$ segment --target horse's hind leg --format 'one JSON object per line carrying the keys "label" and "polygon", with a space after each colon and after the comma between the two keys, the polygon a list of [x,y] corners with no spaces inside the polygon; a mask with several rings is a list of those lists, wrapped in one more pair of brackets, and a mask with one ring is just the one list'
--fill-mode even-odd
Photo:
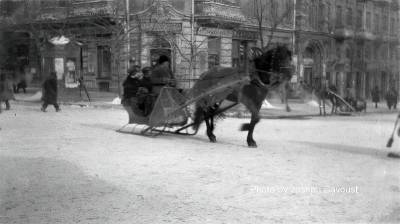
{"label": "horse's hind leg", "polygon": [[207,135],[210,141],[211,142],[215,143],[216,141],[216,137],[213,133],[214,129],[214,121],[213,116],[209,117],[206,117],[205,120],[206,125],[207,129]]}

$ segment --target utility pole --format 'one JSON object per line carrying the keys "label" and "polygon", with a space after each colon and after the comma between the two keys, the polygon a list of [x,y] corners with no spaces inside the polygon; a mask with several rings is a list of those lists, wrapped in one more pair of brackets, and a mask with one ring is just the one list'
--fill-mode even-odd
{"label": "utility pole", "polygon": [[190,72],[189,85],[191,89],[191,80],[194,79],[194,70],[193,66],[194,60],[194,53],[195,55],[194,49],[195,51],[194,46],[195,42],[194,37],[194,23],[195,9],[195,5],[194,1],[196,0],[191,0],[191,47],[190,64]]}
{"label": "utility pole", "polygon": [[130,54],[130,4],[129,0],[125,0],[125,4],[126,24],[126,28],[125,26],[126,31],[127,47],[127,68],[129,68]]}
{"label": "utility pole", "polygon": [[293,81],[293,83],[297,83],[299,82],[300,74],[298,71],[299,67],[298,64],[299,58],[298,60],[298,55],[296,55],[296,20],[297,8],[296,10],[297,5],[297,1],[295,0],[293,0],[293,23],[292,30],[293,28],[292,37],[292,55],[296,57],[295,66],[295,74],[296,80]]}
{"label": "utility pole", "polygon": [[296,0],[293,0],[293,25],[292,30],[293,28],[292,39],[292,51],[294,55],[295,51],[295,46],[296,42],[295,38],[296,28],[296,12],[297,14],[296,10],[297,2]]}

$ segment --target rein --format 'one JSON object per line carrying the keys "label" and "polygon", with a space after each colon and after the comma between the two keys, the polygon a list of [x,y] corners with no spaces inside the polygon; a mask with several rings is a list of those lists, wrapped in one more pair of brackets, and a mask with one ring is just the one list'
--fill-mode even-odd
{"label": "rein", "polygon": [[[262,88],[267,90],[272,88],[276,86],[277,83],[278,85],[280,80],[278,80],[273,83],[269,84],[265,84],[261,79],[259,75],[258,74],[251,80],[256,82],[254,84]],[[272,75],[274,75],[274,72],[270,71],[263,70],[259,69],[255,69],[252,71],[257,72],[264,73],[271,76]],[[280,67],[280,70],[283,68],[291,68],[290,66],[286,66],[284,67]],[[278,72],[278,74],[282,74],[281,71]]]}

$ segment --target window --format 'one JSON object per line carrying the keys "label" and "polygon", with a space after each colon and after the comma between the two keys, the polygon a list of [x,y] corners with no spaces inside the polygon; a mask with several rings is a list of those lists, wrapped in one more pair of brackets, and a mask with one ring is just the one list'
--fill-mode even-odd
{"label": "window", "polygon": [[357,13],[356,23],[356,27],[357,29],[361,29],[362,27],[362,14],[363,14],[361,10],[358,10]]}
{"label": "window", "polygon": [[233,40],[232,43],[232,67],[241,67],[245,66],[246,55],[245,52],[246,46],[246,42],[238,40]]}
{"label": "window", "polygon": [[381,50],[381,58],[383,59],[387,59],[387,49],[389,49],[385,46],[383,46]]}
{"label": "window", "polygon": [[347,19],[347,24],[349,27],[353,26],[352,10],[353,9],[349,8],[347,10],[347,16],[346,21]]}
{"label": "window", "polygon": [[377,15],[376,13],[374,17],[375,21],[374,20],[375,23],[374,32],[377,33],[379,32],[379,25],[380,21],[378,13]]}
{"label": "window", "polygon": [[110,77],[111,75],[111,51],[109,46],[97,46],[97,60],[98,76],[101,77]]}
{"label": "window", "polygon": [[349,59],[351,58],[351,50],[349,46],[347,49],[346,47],[346,58]]}
{"label": "window", "polygon": [[319,17],[317,21],[319,21],[318,25],[317,23],[319,30],[321,30],[325,27],[323,27],[326,17],[325,18],[326,11],[325,13],[326,9],[324,4],[320,4],[319,13],[318,17]]}
{"label": "window", "polygon": [[395,24],[395,18],[391,18],[390,29],[390,34],[392,35],[396,33],[395,28],[396,27]]}
{"label": "window", "polygon": [[41,7],[45,8],[52,7],[67,7],[69,2],[68,0],[51,0],[53,1],[45,0],[41,0],[40,5],[41,3]]}
{"label": "window", "polygon": [[216,66],[220,65],[220,57],[221,39],[217,37],[209,37],[208,40],[208,67],[209,69]]}
{"label": "window", "polygon": [[337,6],[336,13],[336,26],[342,26],[342,8],[341,6]]}
{"label": "window", "polygon": [[387,33],[388,29],[388,18],[385,14],[382,18],[382,31],[385,33]]}
{"label": "window", "polygon": [[360,46],[358,46],[357,51],[357,57],[358,59],[362,59],[362,47]]}
{"label": "window", "polygon": [[285,5],[283,13],[287,14],[286,15],[285,17],[286,19],[286,23],[288,24],[292,24],[293,20],[293,4],[291,0],[286,0],[285,3]]}
{"label": "window", "polygon": [[327,18],[330,23],[331,17],[331,5],[328,1],[327,6]]}
{"label": "window", "polygon": [[366,19],[366,29],[369,31],[371,31],[371,24],[372,26],[371,21],[371,12],[367,12]]}
{"label": "window", "polygon": [[379,48],[377,47],[375,47],[375,49],[373,53],[374,55],[374,59],[378,59],[378,54],[379,56],[378,51],[379,53]]}
{"label": "window", "polygon": [[365,46],[365,57],[366,59],[370,59],[370,55],[371,51],[370,53],[370,47],[369,46]]}
{"label": "window", "polygon": [[351,88],[352,86],[352,73],[351,72],[347,72],[346,75],[346,88]]}
{"label": "window", "polygon": [[339,60],[341,59],[341,52],[340,47],[337,47],[336,50],[336,55]]}

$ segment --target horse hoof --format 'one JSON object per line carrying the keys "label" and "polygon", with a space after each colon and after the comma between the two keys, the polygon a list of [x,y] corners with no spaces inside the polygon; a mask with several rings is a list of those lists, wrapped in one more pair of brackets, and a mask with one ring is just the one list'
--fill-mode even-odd
{"label": "horse hoof", "polygon": [[258,147],[256,143],[257,142],[248,142],[248,147],[251,148],[257,148]]}
{"label": "horse hoof", "polygon": [[217,142],[216,137],[209,137],[210,142],[212,143],[216,143]]}

